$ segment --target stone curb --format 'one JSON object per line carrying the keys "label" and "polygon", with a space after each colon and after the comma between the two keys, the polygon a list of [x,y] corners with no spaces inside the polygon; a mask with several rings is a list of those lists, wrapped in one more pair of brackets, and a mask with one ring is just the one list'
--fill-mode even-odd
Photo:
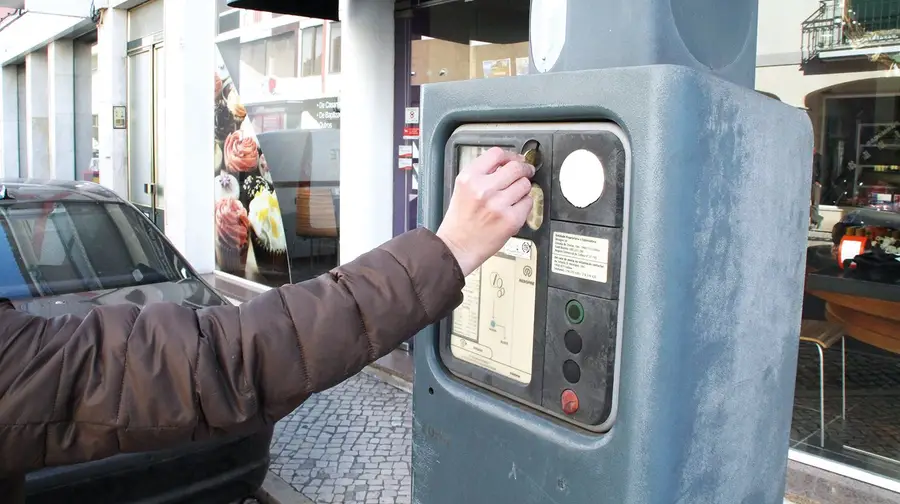
{"label": "stone curb", "polygon": [[257,493],[257,497],[262,504],[316,504],[295,490],[293,487],[280,477],[271,472],[268,472],[262,486]]}
{"label": "stone curb", "polygon": [[405,378],[375,364],[365,367],[362,372],[379,380],[389,385],[408,393],[412,394],[413,390],[413,386],[412,382]]}

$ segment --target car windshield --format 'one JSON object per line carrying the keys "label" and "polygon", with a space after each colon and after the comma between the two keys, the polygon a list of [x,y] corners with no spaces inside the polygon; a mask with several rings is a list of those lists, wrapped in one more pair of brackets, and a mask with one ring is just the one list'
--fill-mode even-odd
{"label": "car windshield", "polygon": [[105,203],[89,201],[43,201],[0,204],[0,297],[13,299],[50,296],[165,282],[175,282],[195,277],[157,229],[133,208],[123,203]]}

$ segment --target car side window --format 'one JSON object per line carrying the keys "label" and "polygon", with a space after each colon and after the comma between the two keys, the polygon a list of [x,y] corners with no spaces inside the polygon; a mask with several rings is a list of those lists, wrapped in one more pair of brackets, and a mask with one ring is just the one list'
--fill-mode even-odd
{"label": "car side window", "polygon": [[[0,207],[0,220],[5,228],[9,255],[0,270],[0,297],[12,298],[57,295],[184,280],[188,275],[179,271],[172,258],[178,255],[157,229],[143,226],[136,211],[126,204],[60,200],[52,202],[31,202],[15,203]],[[19,272],[18,277],[12,274],[17,268]]]}

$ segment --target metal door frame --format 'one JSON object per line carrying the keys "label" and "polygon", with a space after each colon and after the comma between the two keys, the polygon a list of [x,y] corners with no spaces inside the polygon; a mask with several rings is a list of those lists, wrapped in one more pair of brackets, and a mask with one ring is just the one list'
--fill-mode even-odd
{"label": "metal door frame", "polygon": [[[156,72],[157,50],[165,48],[163,32],[158,32],[148,36],[128,42],[126,50],[126,70],[128,77],[126,81],[126,103],[128,104],[126,122],[130,119],[130,107],[134,84],[130,77],[131,73],[132,57],[149,51],[150,57],[150,107],[151,113],[150,156],[151,168],[150,181],[144,184],[145,192],[149,194],[151,203],[149,210],[151,214],[149,217],[159,228],[164,229],[164,217],[160,219],[160,210],[157,199],[157,189],[159,185],[157,169],[158,122],[157,111],[157,85]],[[131,159],[132,133],[128,127],[126,137],[126,147],[128,154],[126,162],[126,171],[128,183],[128,200],[139,207],[145,207],[134,202],[132,192],[132,163]]]}

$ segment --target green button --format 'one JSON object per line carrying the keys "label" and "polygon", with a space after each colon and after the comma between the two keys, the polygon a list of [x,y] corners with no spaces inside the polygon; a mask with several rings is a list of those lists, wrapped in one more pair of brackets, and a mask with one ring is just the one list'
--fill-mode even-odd
{"label": "green button", "polygon": [[583,307],[579,301],[575,300],[570,300],[566,305],[566,316],[570,323],[575,324],[579,324],[583,322],[584,318],[584,311]]}

